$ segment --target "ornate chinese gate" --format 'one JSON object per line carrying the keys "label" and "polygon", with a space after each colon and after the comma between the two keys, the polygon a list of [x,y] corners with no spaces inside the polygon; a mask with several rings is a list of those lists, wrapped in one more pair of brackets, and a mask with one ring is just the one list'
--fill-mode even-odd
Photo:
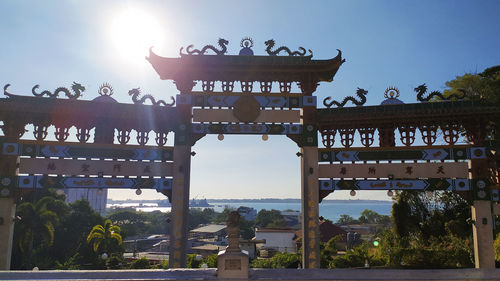
{"label": "ornate chinese gate", "polygon": [[[166,58],[158,56],[151,51],[148,60],[163,80],[173,80],[180,93],[176,98],[176,106],[145,96],[138,100],[139,89],[128,91],[136,105],[117,103],[112,97],[112,88],[105,84],[100,89],[101,96],[92,101],[76,100],[83,87],[74,84],[75,96],[66,90],[69,99],[56,99],[56,93],[61,91],[37,93],[38,85],[33,88],[34,97],[13,95],[4,88],[7,98],[0,100],[0,118],[4,135],[0,141],[1,225],[0,268],[9,268],[15,195],[40,188],[153,188],[169,197],[172,203],[172,223],[170,263],[173,267],[185,267],[189,192],[191,147],[206,134],[218,134],[221,140],[225,134],[259,134],[265,140],[270,135],[286,135],[300,146],[303,248],[303,268],[319,268],[319,201],[335,190],[420,190],[449,190],[459,192],[472,202],[476,267],[494,268],[491,202],[498,201],[498,156],[493,155],[497,148],[488,139],[500,119],[500,107],[480,101],[453,101],[413,104],[404,104],[397,99],[397,89],[391,88],[386,91],[387,100],[381,106],[364,106],[366,91],[357,89],[359,100],[349,97],[340,103],[327,98],[323,103],[328,107],[335,105],[340,108],[317,109],[314,93],[319,82],[330,82],[343,62],[340,51],[336,57],[328,60],[313,60],[311,50],[307,56],[304,47],[294,52],[284,46],[273,52],[274,40],[266,41],[268,56],[254,56],[252,39],[246,38],[240,43],[242,48],[238,56],[225,55],[227,40],[219,39],[220,50],[208,45],[201,50],[181,49],[179,58]],[[35,141],[22,140],[26,124],[32,124]],[[70,127],[76,127],[78,144],[67,142]],[[56,142],[45,141],[48,126],[54,126]],[[460,132],[464,132],[470,145],[456,145]],[[172,130],[175,134],[173,147],[166,147],[167,135]],[[413,146],[417,129],[421,132],[423,146]],[[137,131],[137,145],[129,145],[131,130]],[[156,146],[147,146],[151,130],[155,133]],[[427,101],[423,86],[416,89],[419,99]],[[435,145],[440,130],[447,145]],[[333,148],[336,134],[340,136],[341,147]],[[318,149],[318,130],[325,148]],[[359,107],[342,108],[350,100]],[[292,92],[292,83],[297,83],[301,92]],[[201,83],[201,91],[193,91],[196,83]],[[364,147],[353,147],[357,138]],[[217,55],[204,55],[208,50],[214,51]],[[95,141],[89,143],[92,128]],[[140,104],[149,99],[153,106]],[[374,147],[377,133],[380,145]],[[281,50],[289,56],[278,56]],[[396,141],[396,129],[401,137]]]}

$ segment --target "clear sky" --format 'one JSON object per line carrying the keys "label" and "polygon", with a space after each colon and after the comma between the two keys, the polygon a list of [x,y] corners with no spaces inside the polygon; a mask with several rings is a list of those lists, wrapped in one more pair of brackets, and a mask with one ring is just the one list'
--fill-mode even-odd
{"label": "clear sky", "polygon": [[[0,46],[0,84],[12,83],[11,92],[30,95],[32,86],[40,83],[40,88],[52,90],[60,86],[69,87],[74,80],[87,88],[83,99],[93,99],[102,82],[109,82],[115,89],[115,98],[120,102],[132,102],[127,93],[130,88],[140,87],[145,92],[166,100],[177,93],[172,81],[162,81],[144,58],[150,45],[154,45],[156,54],[169,57],[177,57],[179,48],[191,44],[200,47],[207,44],[216,44],[219,37],[229,40],[228,54],[238,54],[242,37],[253,37],[255,55],[265,55],[264,41],[273,38],[278,45],[286,45],[293,49],[301,46],[313,50],[315,59],[327,59],[337,55],[336,49],[341,49],[346,60],[336,75],[334,82],[321,84],[317,90],[318,104],[328,95],[338,99],[354,94],[356,87],[361,87],[369,91],[367,105],[380,104],[386,87],[395,86],[401,90],[401,99],[407,103],[416,102],[413,88],[425,82],[431,90],[443,90],[446,82],[461,74],[480,72],[487,67],[500,64],[500,1],[231,1],[1,1],[0,33],[2,42]],[[300,198],[300,163],[295,153],[300,149],[287,137],[271,136],[266,143],[257,136],[227,136],[221,143],[214,134],[199,141],[193,149],[197,154],[192,160],[191,197],[206,198]],[[154,191],[145,192],[139,197],[132,191],[110,191],[110,197],[116,199],[133,198],[163,198]],[[359,192],[355,199],[389,199],[384,192]],[[347,193],[337,192],[326,199],[351,199]]]}

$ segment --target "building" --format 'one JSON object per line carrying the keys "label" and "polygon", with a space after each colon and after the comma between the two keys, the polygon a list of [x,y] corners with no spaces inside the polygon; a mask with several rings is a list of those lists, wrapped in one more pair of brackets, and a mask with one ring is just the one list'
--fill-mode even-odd
{"label": "building", "polygon": [[257,216],[257,210],[251,207],[240,206],[237,210],[237,211],[246,221],[250,221],[255,220]]}
{"label": "building", "polygon": [[286,222],[288,226],[295,229],[299,229],[301,224],[301,218],[300,214],[302,214],[298,211],[282,211],[280,212]]}
{"label": "building", "polygon": [[[342,250],[344,250],[346,246],[347,236],[347,231],[328,220],[322,220],[320,223],[319,227],[320,233],[320,240],[323,244],[327,242],[332,238],[339,235],[341,236],[340,240],[338,241],[336,245],[337,249]],[[302,237],[302,230],[298,230],[297,232],[296,230],[296,241],[300,238]]]}
{"label": "building", "polygon": [[296,235],[295,230],[291,229],[267,228],[257,228],[255,231],[255,240],[265,240],[265,245],[264,243],[263,248],[273,249],[278,251],[282,253],[287,252],[295,252],[296,250],[294,239]]}
{"label": "building", "polygon": [[91,207],[97,212],[103,216],[105,216],[106,212],[107,194],[108,194],[107,189],[93,189],[87,188],[83,189],[70,188],[72,189],[65,189],[64,191],[66,195],[66,203],[69,203],[84,199],[88,201]]}
{"label": "building", "polygon": [[222,240],[226,235],[226,230],[227,226],[224,224],[209,224],[204,226],[194,229],[190,231],[190,238],[199,239],[209,239]]}

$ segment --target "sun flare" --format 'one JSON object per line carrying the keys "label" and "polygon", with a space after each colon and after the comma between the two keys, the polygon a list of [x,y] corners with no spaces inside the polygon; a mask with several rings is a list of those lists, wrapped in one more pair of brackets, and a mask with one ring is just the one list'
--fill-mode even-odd
{"label": "sun flare", "polygon": [[110,35],[113,44],[119,54],[128,60],[135,61],[143,61],[144,57],[148,53],[148,49],[152,46],[157,46],[162,45],[164,37],[161,26],[154,18],[153,16],[142,10],[134,8],[127,8],[113,18],[110,30]]}

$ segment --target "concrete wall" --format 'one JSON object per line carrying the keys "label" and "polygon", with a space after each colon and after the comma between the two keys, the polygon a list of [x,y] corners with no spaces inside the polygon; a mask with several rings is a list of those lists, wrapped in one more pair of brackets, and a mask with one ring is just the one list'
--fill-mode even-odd
{"label": "concrete wall", "polygon": [[[247,280],[258,280],[262,281],[269,280],[347,280],[441,280],[448,281],[455,280],[500,280],[500,269],[487,270],[481,269],[432,270],[399,270],[377,269],[337,269],[333,270],[327,269],[250,269],[250,275],[248,279],[238,279],[242,281]],[[139,270],[87,271],[0,271],[0,280],[115,280],[174,280],[178,281],[187,280],[217,280],[216,269],[171,269],[169,270]]]}

